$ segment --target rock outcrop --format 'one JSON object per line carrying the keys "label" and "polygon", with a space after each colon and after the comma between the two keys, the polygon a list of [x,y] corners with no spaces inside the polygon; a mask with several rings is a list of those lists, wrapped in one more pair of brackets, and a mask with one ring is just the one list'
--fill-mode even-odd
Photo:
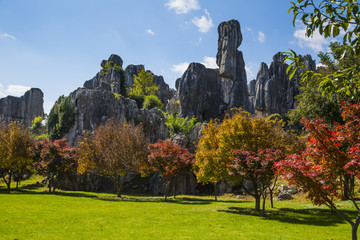
{"label": "rock outcrop", "polygon": [[135,101],[121,96],[119,99],[115,98],[114,93],[110,91],[106,90],[92,89],[80,88],[70,94],[71,101],[75,107],[76,115],[75,124],[67,136],[70,142],[74,143],[79,135],[85,130],[93,131],[101,124],[106,122],[106,120],[111,118],[120,119],[126,119],[127,121],[136,125],[141,123],[145,131],[147,138],[148,136],[152,143],[160,139],[165,139],[169,137],[168,129],[165,124],[165,119],[161,111],[155,108],[150,110],[146,109],[139,109]]}
{"label": "rock outcrop", "polygon": [[208,69],[203,65],[199,63],[191,63],[181,78],[176,81],[176,85],[178,92],[178,96],[180,104],[180,117],[196,117],[198,121],[204,121],[213,118],[222,118],[225,112],[234,107],[241,107],[248,110],[249,103],[249,99],[247,87],[247,81],[245,67],[242,52],[237,50],[242,41],[242,36],[239,22],[235,20],[221,23],[218,28],[219,39],[218,44],[217,63],[220,69]]}
{"label": "rock outcrop", "polygon": [[40,116],[44,116],[44,112],[43,105],[44,102],[43,97],[43,93],[40,89],[36,88],[32,88],[23,95],[24,96],[18,97],[10,96],[0,99],[0,121],[4,121],[8,123],[12,121],[17,121],[21,122],[27,126],[31,125],[34,118]]}
{"label": "rock outcrop", "polygon": [[[250,91],[249,93],[253,103],[256,115],[260,117],[266,117],[272,114],[277,113],[284,117],[290,109],[296,108],[297,103],[295,97],[299,92],[298,85],[300,72],[297,73],[290,82],[287,72],[288,65],[284,61],[284,55],[280,52],[273,56],[273,61],[268,68],[266,63],[261,63],[257,76],[255,84],[255,93],[253,88],[254,82],[251,82]],[[311,70],[315,70],[316,66],[310,55],[306,55],[300,58],[307,66]]]}

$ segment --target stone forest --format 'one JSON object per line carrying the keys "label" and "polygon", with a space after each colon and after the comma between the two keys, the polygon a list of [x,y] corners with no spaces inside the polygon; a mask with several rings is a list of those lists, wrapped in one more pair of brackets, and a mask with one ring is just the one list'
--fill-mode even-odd
{"label": "stone forest", "polygon": [[[43,205],[52,205],[63,225],[67,208],[63,208],[58,199],[73,199],[66,203],[75,210],[86,209],[77,214],[89,220],[87,229],[74,223],[76,230],[61,232],[58,238],[53,235],[22,235],[14,230],[13,234],[0,226],[0,239],[98,239],[184,239],[350,239],[357,239],[357,230],[360,222],[359,197],[360,158],[359,29],[360,22],[358,1],[341,1],[340,5],[331,1],[323,1],[320,5],[327,9],[322,17],[316,10],[310,15],[302,11],[310,5],[316,7],[313,1],[298,0],[291,9],[295,17],[300,13],[310,35],[318,28],[322,35],[344,36],[344,42],[332,42],[329,47],[335,60],[331,61],[329,55],[320,56],[323,65],[317,66],[311,55],[299,55],[294,52],[274,52],[272,63],[261,62],[255,79],[248,81],[242,47],[243,35],[239,21],[233,19],[219,24],[217,29],[218,37],[216,59],[217,68],[208,68],[202,63],[191,62],[181,77],[176,80],[175,89],[170,88],[162,76],[140,64],[123,65],[121,54],[113,54],[100,62],[100,71],[92,78],[66,96],[60,96],[48,114],[44,113],[44,94],[40,88],[32,88],[20,97],[8,96],[0,99],[0,205],[5,204],[0,222],[10,228],[12,214],[6,211],[11,201],[6,196],[22,195],[25,203],[56,196]],[[257,222],[276,235],[262,236],[254,226],[243,232],[232,232],[232,229],[243,229],[248,222]],[[147,233],[130,230],[135,226],[150,229],[155,226],[148,221],[159,221],[170,231],[151,230]],[[105,232],[111,211],[117,215],[115,231]],[[195,221],[204,222],[209,226],[196,230]],[[184,215],[189,224],[169,215]],[[39,219],[46,213],[32,213]],[[288,226],[294,226],[291,233],[287,233]],[[27,200],[29,194],[38,200]],[[174,228],[178,221],[181,230]],[[102,209],[113,209],[105,214]],[[91,219],[99,225],[92,226]],[[341,17],[347,10],[347,17]],[[224,219],[221,214],[231,217]]]}

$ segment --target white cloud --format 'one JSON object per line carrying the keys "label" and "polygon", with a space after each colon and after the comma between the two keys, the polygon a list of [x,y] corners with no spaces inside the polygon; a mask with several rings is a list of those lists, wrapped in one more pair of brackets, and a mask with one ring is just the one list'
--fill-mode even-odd
{"label": "white cloud", "polygon": [[260,31],[258,33],[257,39],[260,43],[264,43],[266,39],[266,37],[264,33]]}
{"label": "white cloud", "polygon": [[6,33],[2,34],[0,32],[0,38],[9,38],[13,40],[16,40],[16,37],[5,32]]}
{"label": "white cloud", "polygon": [[314,32],[313,36],[311,37],[307,37],[306,34],[306,30],[305,26],[302,26],[302,28],[296,28],[294,34],[294,36],[296,39],[295,43],[301,47],[302,48],[307,47],[312,49],[313,51],[318,52],[323,51],[325,46],[329,45],[330,42],[322,36],[320,34],[318,31]]}
{"label": "white cloud", "polygon": [[200,9],[200,4],[199,6],[198,0],[170,0],[164,5],[166,6],[170,9],[168,10],[174,9],[177,14],[185,14],[192,10],[196,10]]}
{"label": "white cloud", "polygon": [[22,96],[26,91],[30,90],[31,87],[19,85],[9,85],[6,90],[6,93],[8,93],[8,95],[18,96]]}
{"label": "white cloud", "polygon": [[205,65],[206,68],[210,68],[214,69],[218,68],[217,64],[216,63],[216,58],[212,57],[208,57],[206,55],[203,59],[203,61],[201,62],[204,66]]}
{"label": "white cloud", "polygon": [[192,21],[198,28],[199,31],[203,33],[205,33],[207,32],[214,26],[212,18],[211,19],[210,14],[205,8],[205,16],[204,14],[201,18],[195,17],[192,20]]}
{"label": "white cloud", "polygon": [[171,71],[182,74],[186,71],[190,63],[186,62],[182,62],[184,63],[175,64],[172,66]]}
{"label": "white cloud", "polygon": [[250,79],[251,80],[255,78],[255,75],[252,68],[248,66],[245,66],[246,76],[247,74],[247,79]]}
{"label": "white cloud", "polygon": [[155,31],[154,33],[151,29],[147,29],[146,32],[151,35],[155,35]]}
{"label": "white cloud", "polygon": [[16,96],[18,97],[24,95],[25,92],[31,89],[29,88],[31,87],[19,85],[10,85],[5,89],[3,85],[1,83],[0,86],[0,97],[5,97],[9,95]]}

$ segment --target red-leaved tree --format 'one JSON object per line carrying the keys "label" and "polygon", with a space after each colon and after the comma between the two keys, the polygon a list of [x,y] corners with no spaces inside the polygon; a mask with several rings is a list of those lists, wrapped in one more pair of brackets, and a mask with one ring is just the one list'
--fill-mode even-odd
{"label": "red-leaved tree", "polygon": [[[360,221],[360,209],[356,201],[353,190],[355,182],[354,177],[360,178],[360,104],[355,104],[343,103],[342,117],[345,123],[342,125],[334,123],[333,127],[319,119],[310,120],[303,120],[305,129],[309,134],[308,145],[306,150],[301,154],[289,155],[287,159],[276,164],[278,170],[282,177],[286,178],[290,183],[302,188],[308,193],[308,196],[315,205],[326,205],[332,209],[352,226],[352,239],[357,239],[357,231]],[[355,220],[337,208],[335,201],[338,198],[351,200],[358,213]]]}
{"label": "red-leaved tree", "polygon": [[35,150],[35,167],[37,171],[40,175],[45,176],[48,184],[49,192],[53,191],[54,193],[59,179],[69,172],[76,171],[76,162],[74,158],[74,149],[70,147],[67,143],[65,139],[61,139],[53,141],[45,140],[36,143]]}
{"label": "red-leaved tree", "polygon": [[[262,217],[265,213],[265,203],[267,192],[267,190],[270,190],[272,200],[272,187],[275,183],[276,179],[274,164],[284,158],[282,151],[273,149],[260,149],[256,152],[235,149],[231,151],[234,157],[234,158],[231,164],[228,164],[228,169],[230,178],[233,183],[240,184],[247,194],[252,195],[255,199],[255,210],[260,211],[260,203],[261,195],[263,200],[262,211]],[[254,188],[254,191],[249,191],[244,184],[246,180],[251,182]]]}
{"label": "red-leaved tree", "polygon": [[162,177],[164,181],[165,187],[165,202],[169,194],[169,188],[172,181],[176,186],[176,181],[179,177],[184,176],[189,173],[192,167],[194,158],[193,154],[189,153],[187,149],[182,148],[178,145],[170,141],[164,141],[160,140],[154,144],[149,144],[150,154],[146,163],[140,169],[143,176],[148,175],[153,172],[158,172]]}

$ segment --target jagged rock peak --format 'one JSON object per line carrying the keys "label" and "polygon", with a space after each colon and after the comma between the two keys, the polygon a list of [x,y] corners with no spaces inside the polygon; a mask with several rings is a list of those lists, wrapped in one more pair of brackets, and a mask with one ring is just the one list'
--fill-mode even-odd
{"label": "jagged rock peak", "polygon": [[218,27],[218,36],[219,34],[218,43],[218,50],[216,58],[217,65],[219,66],[219,72],[222,77],[229,78],[233,78],[234,70],[236,66],[237,48],[241,45],[242,39],[242,35],[241,31],[240,24],[237,20],[231,20],[226,22],[222,22]]}
{"label": "jagged rock peak", "polygon": [[32,88],[27,91],[24,95],[20,97],[8,96],[4,98],[0,99],[0,121],[4,121],[8,123],[12,121],[17,121],[21,122],[29,127],[31,125],[34,118],[40,116],[44,116],[43,104],[44,100],[43,99],[44,93],[38,88]]}
{"label": "jagged rock peak", "polygon": [[119,56],[115,54],[111,54],[111,56],[107,59],[109,60],[103,60],[100,65],[102,66],[100,67],[104,67],[107,64],[117,65],[121,67],[123,66],[123,61],[120,56]]}

